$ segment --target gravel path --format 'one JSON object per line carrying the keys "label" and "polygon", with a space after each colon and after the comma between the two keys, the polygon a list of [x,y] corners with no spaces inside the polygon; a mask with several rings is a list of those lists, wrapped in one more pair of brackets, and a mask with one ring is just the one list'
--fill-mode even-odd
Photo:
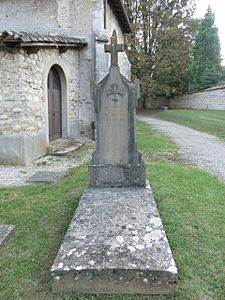
{"label": "gravel path", "polygon": [[48,155],[41,158],[35,161],[32,165],[27,167],[15,166],[0,166],[0,186],[16,186],[27,185],[26,180],[32,176],[39,171],[46,171],[61,172],[66,171],[70,168],[79,166],[91,158],[91,154],[94,150],[91,148],[86,150],[81,152],[81,153],[78,157],[74,156],[58,156]]}
{"label": "gravel path", "polygon": [[179,151],[183,157],[188,159],[201,168],[206,170],[212,174],[225,181],[225,143],[218,138],[214,136],[185,127],[171,122],[164,121],[151,117],[144,115],[139,115],[138,118],[139,119],[146,122],[154,128],[164,133],[170,137],[176,142],[179,147]]}
{"label": "gravel path", "polygon": [[[225,142],[223,142],[219,139],[217,137],[188,128],[171,122],[164,121],[144,115],[139,115],[137,118],[149,124],[154,128],[164,133],[176,141],[179,147],[179,151],[183,157],[189,159],[195,164],[208,171],[214,175],[225,181]],[[71,158],[64,156],[61,157],[57,156],[46,156],[34,162],[32,166],[26,167],[0,166],[0,186],[17,186],[26,184],[26,180],[39,171],[65,171],[72,167],[79,166],[85,161],[90,160],[92,150],[78,158]]]}

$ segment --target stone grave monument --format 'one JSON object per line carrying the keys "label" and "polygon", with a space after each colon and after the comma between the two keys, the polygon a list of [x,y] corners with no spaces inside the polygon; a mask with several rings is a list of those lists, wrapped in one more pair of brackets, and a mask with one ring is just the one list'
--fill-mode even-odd
{"label": "stone grave monument", "polygon": [[96,131],[97,135],[96,144],[96,151],[94,152],[90,168],[90,186],[96,187],[111,186],[118,186],[122,187],[127,186],[146,186],[145,167],[140,154],[137,149],[135,138],[135,113],[138,97],[139,85],[133,85],[124,77],[120,74],[120,70],[118,64],[118,52],[123,50],[123,45],[118,45],[115,30],[111,39],[111,44],[105,46],[105,51],[111,53],[111,65],[109,74],[95,87],[95,107],[97,120],[96,123]]}
{"label": "stone grave monument", "polygon": [[117,44],[115,31],[111,39],[111,44],[106,46],[105,51],[111,53],[111,65],[109,73],[95,88],[95,104],[97,120],[97,136],[96,147],[90,167],[90,178],[89,185],[84,192],[53,265],[51,269],[53,280],[52,288],[54,292],[69,292],[74,291],[78,293],[107,294],[115,293],[126,294],[162,294],[174,292],[176,287],[177,271],[170,248],[151,189],[145,177],[145,167],[140,154],[137,150],[135,140],[135,111],[138,95],[138,87],[127,81],[120,73],[118,65],[118,52],[123,50],[123,46]]}

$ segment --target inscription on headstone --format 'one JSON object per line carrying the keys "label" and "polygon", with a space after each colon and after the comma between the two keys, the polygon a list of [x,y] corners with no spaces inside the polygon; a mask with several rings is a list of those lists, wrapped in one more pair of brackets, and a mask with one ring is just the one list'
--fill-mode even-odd
{"label": "inscription on headstone", "polygon": [[94,98],[95,96],[96,124],[97,133],[96,146],[96,150],[93,155],[92,162],[90,168],[90,186],[145,186],[146,182],[145,175],[145,167],[140,154],[137,150],[135,136],[135,111],[139,93],[139,88],[137,84],[132,84],[124,77],[120,74],[120,70],[118,64],[118,52],[124,51],[124,46],[117,43],[116,31],[114,31],[110,45],[106,45],[105,51],[111,53],[111,65],[109,73],[95,88]]}
{"label": "inscription on headstone", "polygon": [[107,100],[98,105],[97,111],[102,115],[98,120],[99,124],[99,132],[98,137],[101,142],[100,143],[98,148],[99,154],[99,162],[106,164],[128,164],[128,100],[127,90],[122,87],[122,82],[118,82],[115,84],[114,74],[111,74],[107,88],[103,90],[103,98]]}

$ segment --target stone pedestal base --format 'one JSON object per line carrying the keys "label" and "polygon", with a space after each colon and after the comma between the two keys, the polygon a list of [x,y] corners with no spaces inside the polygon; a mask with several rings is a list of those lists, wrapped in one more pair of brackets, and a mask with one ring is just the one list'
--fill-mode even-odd
{"label": "stone pedestal base", "polygon": [[150,187],[144,188],[87,188],[83,195],[51,270],[53,279],[53,292],[61,292],[94,293],[146,294],[162,294],[174,292],[176,287],[177,271],[165,233]]}
{"label": "stone pedestal base", "polygon": [[0,136],[0,164],[18,165],[27,166],[31,164],[34,160],[46,154],[47,149],[46,138],[46,134],[43,132],[36,135],[28,136],[19,135],[5,136]]}
{"label": "stone pedestal base", "polygon": [[146,183],[146,172],[144,163],[137,165],[91,165],[89,169],[89,175],[90,179],[89,184],[90,187],[129,187],[133,186],[138,187],[145,187]]}

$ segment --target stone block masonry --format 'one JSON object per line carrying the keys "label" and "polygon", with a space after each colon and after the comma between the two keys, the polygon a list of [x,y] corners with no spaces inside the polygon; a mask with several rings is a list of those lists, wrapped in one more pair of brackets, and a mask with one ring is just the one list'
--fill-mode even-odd
{"label": "stone block masonry", "polygon": [[[88,1],[56,0],[42,1],[44,0],[17,1],[5,0],[0,2],[0,25],[1,31],[11,31],[58,35],[71,37],[75,36],[85,38],[89,46],[81,51],[68,51],[60,56],[57,50],[53,48],[48,50],[41,49],[37,54],[26,55],[25,51],[21,49],[10,53],[3,50],[0,51],[0,128],[1,144],[7,145],[10,137],[14,146],[19,139],[19,146],[13,153],[9,147],[0,148],[0,160],[7,163],[26,164],[45,153],[48,142],[46,107],[46,88],[47,74],[43,75],[47,67],[51,67],[49,63],[58,64],[67,75],[67,105],[63,105],[63,137],[76,138],[79,134],[92,137],[94,132],[91,127],[95,118],[91,84],[94,80],[98,82],[107,74],[109,58],[104,52],[104,43],[116,28],[120,42],[124,41],[124,30],[119,21],[121,16],[115,14],[107,3],[106,8],[106,29],[104,25],[104,8],[103,1]],[[120,53],[119,60],[122,74],[130,78],[130,65],[125,53]],[[27,141],[30,136],[34,137],[30,149],[20,151],[24,144],[28,145]],[[98,36],[104,36],[103,40],[98,40]]]}
{"label": "stone block masonry", "polygon": [[64,87],[62,91],[62,115],[63,137],[75,137],[79,135],[79,94],[80,96],[79,58],[78,51],[68,49],[66,53],[60,54],[58,49],[40,49],[36,54],[27,54],[25,49],[4,50],[3,47],[0,51],[0,149],[0,158],[1,162],[26,165],[35,159],[46,153],[46,149],[48,142],[48,92],[47,81],[50,68],[54,65],[60,68],[64,82]]}
{"label": "stone block masonry", "polygon": [[55,64],[60,66],[64,72],[68,75],[68,90],[70,110],[70,116],[78,119],[79,86],[78,67],[78,54],[72,50],[68,50],[66,54],[59,55],[58,50],[39,50],[37,54],[32,54],[28,55],[24,49],[19,50],[15,50],[11,53],[0,49],[0,115],[1,135],[20,134],[30,135],[38,133],[46,127],[46,111],[47,105],[46,100],[45,88],[47,88],[47,76],[51,66]]}
{"label": "stone block masonry", "polygon": [[186,94],[182,96],[177,96],[171,99],[170,98],[168,103],[170,108],[182,108],[197,109],[218,110],[225,110],[225,87],[216,87],[214,88],[208,89],[195,93]]}
{"label": "stone block masonry", "polygon": [[225,86],[221,86],[223,87],[215,87],[197,92],[193,93],[189,93],[182,95],[178,96],[174,96],[174,98],[163,97],[159,97],[155,99],[154,100],[151,104],[149,108],[160,108],[163,106],[167,106],[172,109],[196,109],[219,110],[225,110]]}
{"label": "stone block masonry", "polygon": [[53,292],[65,292],[75,291],[81,293],[92,293],[151,294],[162,294],[174,292],[176,287],[177,271],[161,220],[149,184],[146,188],[87,188],[83,195],[54,263],[51,270],[53,278]]}

